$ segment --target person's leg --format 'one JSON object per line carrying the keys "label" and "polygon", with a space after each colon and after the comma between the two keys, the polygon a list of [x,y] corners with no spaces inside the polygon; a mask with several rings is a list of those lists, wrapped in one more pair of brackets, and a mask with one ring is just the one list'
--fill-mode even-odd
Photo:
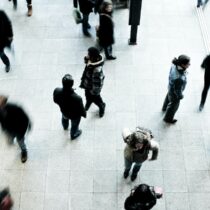
{"label": "person's leg", "polygon": [[10,63],[9,59],[4,52],[4,49],[0,49],[0,56],[2,60],[6,67],[5,69],[7,73],[8,71],[9,73],[10,67]]}
{"label": "person's leg", "polygon": [[124,162],[125,166],[124,174],[123,174],[125,179],[129,176],[129,172],[132,166],[132,161],[128,160],[129,159],[124,158]]}
{"label": "person's leg", "polygon": [[131,180],[134,181],[135,180],[140,169],[142,165],[142,163],[135,163],[135,165],[134,165],[131,177]]}
{"label": "person's leg", "polygon": [[89,14],[84,14],[83,12],[83,17],[82,26],[83,34],[86,36],[90,36],[90,33],[88,31],[89,26],[90,26],[88,22],[89,18]]}
{"label": "person's leg", "polygon": [[210,80],[206,78],[204,78],[204,87],[202,92],[200,106],[199,105],[199,109],[201,112],[203,108],[206,100],[207,95],[210,85]]}
{"label": "person's leg", "polygon": [[169,104],[168,93],[167,94],[164,101],[162,108],[162,111],[166,111],[168,104]]}
{"label": "person's leg", "polygon": [[112,45],[108,45],[110,46],[105,46],[104,49],[105,55],[107,60],[115,60],[116,58],[116,57],[112,55]]}
{"label": "person's leg", "polygon": [[16,9],[17,9],[17,0],[13,0],[13,8]]}
{"label": "person's leg", "polygon": [[27,15],[30,16],[32,16],[32,0],[26,0],[28,9]]}
{"label": "person's leg", "polygon": [[180,100],[174,100],[172,97],[168,96],[169,100],[169,104],[168,104],[164,119],[165,122],[171,123],[175,123],[177,120],[174,119],[174,116],[176,112],[178,109],[180,102]]}
{"label": "person's leg", "polygon": [[99,108],[99,116],[102,117],[104,116],[105,111],[105,107],[106,105],[103,101],[101,95],[100,97],[100,93],[99,95],[93,95],[92,98],[93,96],[93,101]]}
{"label": "person's leg", "polygon": [[25,140],[24,136],[21,135],[16,137],[17,138],[17,142],[21,150],[21,159],[22,163],[26,162],[27,160],[27,151],[26,147]]}
{"label": "person's leg", "polygon": [[131,25],[130,37],[129,42],[128,44],[131,45],[136,45],[137,43],[137,37],[138,25]]}
{"label": "person's leg", "polygon": [[62,120],[61,118],[62,125],[64,130],[67,130],[69,125],[69,119],[67,118],[63,115],[62,116]]}
{"label": "person's leg", "polygon": [[199,7],[203,4],[202,0],[198,0],[197,3],[197,7]]}
{"label": "person's leg", "polygon": [[88,90],[85,90],[85,94],[86,100],[85,109],[87,112],[90,107],[93,101],[92,100],[92,96]]}
{"label": "person's leg", "polygon": [[80,135],[81,135],[81,132],[83,131],[79,130],[79,125],[81,118],[81,117],[76,118],[78,119],[71,119],[71,129],[70,133],[71,137],[72,140],[76,138]]}

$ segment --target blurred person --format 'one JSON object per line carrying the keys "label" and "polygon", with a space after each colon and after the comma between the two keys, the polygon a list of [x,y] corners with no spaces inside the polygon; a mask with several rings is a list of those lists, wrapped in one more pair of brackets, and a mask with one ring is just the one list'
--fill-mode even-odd
{"label": "blurred person", "polygon": [[141,184],[133,188],[131,191],[131,192],[130,196],[126,198],[124,205],[125,210],[149,210],[153,208],[156,204],[156,200],[162,197],[162,189],[158,187],[159,188],[151,186],[150,186],[146,184]]}
{"label": "blurred person", "polygon": [[[28,10],[27,14],[28,16],[32,16],[32,0],[26,0]],[[17,0],[12,0],[13,1],[13,5],[15,10],[17,9]],[[10,0],[8,0],[10,1],[12,1]]]}
{"label": "blurred person", "polygon": [[9,188],[4,188],[4,189],[0,191],[0,210],[11,210],[13,206],[13,201],[11,197]]}
{"label": "blurred person", "polygon": [[206,99],[210,85],[210,54],[206,56],[203,61],[201,65],[201,68],[205,69],[204,78],[204,87],[202,92],[200,106],[199,105],[199,110],[201,111],[203,110]]}
{"label": "blurred person", "polygon": [[177,58],[179,59],[175,58],[172,61],[172,65],[170,70],[169,79],[168,92],[165,98],[162,110],[164,113],[166,110],[165,116],[163,120],[167,123],[169,123],[173,124],[177,122],[177,119],[174,119],[174,116],[178,109],[179,108],[180,100],[184,98],[183,92],[187,83],[186,71],[187,69],[190,65],[190,58],[186,55],[181,55]]}
{"label": "blurred person", "polygon": [[62,120],[61,120],[64,130],[67,130],[69,125],[69,119],[71,122],[71,126],[70,135],[72,140],[76,139],[77,137],[81,135],[82,131],[82,130],[79,129],[79,125],[82,117],[86,118],[86,112],[83,103],[82,98],[77,94],[75,92],[73,88],[74,81],[71,75],[70,74],[66,74],[62,79],[62,88],[57,88],[54,90],[53,97],[54,101],[60,108],[62,115]]}
{"label": "blurred person", "polygon": [[102,89],[105,76],[104,77],[103,69],[104,61],[98,49],[94,47],[90,47],[88,50],[88,55],[84,57],[85,63],[86,65],[82,76],[81,81],[80,87],[84,89],[85,89],[86,102],[85,109],[88,110],[93,102],[94,103],[99,107],[99,116],[103,118],[105,111],[105,106],[106,104],[104,103],[100,94]]}
{"label": "blurred person", "polygon": [[101,6],[100,10],[99,21],[99,26],[97,30],[97,34],[99,41],[99,45],[104,49],[105,55],[107,60],[115,60],[117,56],[113,56],[112,53],[112,46],[114,43],[114,23],[112,19],[113,7],[112,2],[110,1],[104,1]]}
{"label": "blurred person", "polygon": [[158,156],[159,148],[159,144],[152,138],[154,138],[151,131],[147,129],[141,127],[137,127],[135,131],[131,132],[128,128],[125,128],[122,133],[123,139],[126,144],[126,146],[124,150],[124,159],[125,163],[124,178],[126,179],[129,175],[130,170],[133,164],[135,164],[134,165],[131,176],[131,181],[134,181],[137,177],[137,175],[143,163],[143,162],[147,160],[149,156],[149,152],[152,151],[152,156],[148,159],[151,160],[156,160]]}
{"label": "blurred person", "polygon": [[31,128],[31,123],[29,117],[21,107],[17,105],[12,103],[8,103],[8,98],[5,96],[0,96],[0,122],[4,131],[6,132],[8,136],[11,140],[12,143],[15,137],[21,150],[21,160],[24,164],[27,160],[28,155],[27,154],[27,150],[25,142],[25,135]]}
{"label": "blurred person", "polygon": [[91,36],[88,30],[90,27],[91,29],[91,27],[88,21],[89,21],[89,14],[92,12],[95,5],[95,1],[93,0],[74,0],[73,3],[75,8],[77,8],[78,6],[78,2],[79,4],[79,8],[81,13],[82,13],[83,18],[82,21],[82,26],[83,34],[88,37],[90,37]]}
{"label": "blurred person", "polygon": [[2,60],[6,67],[5,66],[5,71],[8,72],[9,72],[11,67],[10,64],[9,58],[7,56],[4,52],[4,48],[9,47],[10,49],[13,38],[13,34],[12,25],[10,20],[6,14],[3,10],[0,10],[0,56]]}
{"label": "blurred person", "polygon": [[201,6],[205,7],[207,4],[209,0],[198,0],[197,3],[197,7],[199,8]]}

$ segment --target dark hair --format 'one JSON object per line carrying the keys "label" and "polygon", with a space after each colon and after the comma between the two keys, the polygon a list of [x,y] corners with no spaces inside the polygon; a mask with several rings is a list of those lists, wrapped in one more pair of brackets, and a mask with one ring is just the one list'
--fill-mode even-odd
{"label": "dark hair", "polygon": [[133,194],[133,197],[139,200],[140,198],[142,201],[147,200],[148,196],[149,198],[151,194],[150,186],[146,184],[140,184],[135,190]]}
{"label": "dark hair", "polygon": [[106,13],[106,10],[107,6],[112,5],[112,2],[110,1],[105,1],[101,4],[100,9],[100,13]]}
{"label": "dark hair", "polygon": [[71,75],[69,74],[68,74],[64,75],[64,77],[62,79],[62,84],[64,89],[67,89],[72,88],[72,87],[74,83],[74,81]]}
{"label": "dark hair", "polygon": [[94,62],[99,60],[101,58],[100,51],[95,47],[92,47],[88,48],[88,54],[90,58],[90,60]]}
{"label": "dark hair", "polygon": [[186,55],[181,55],[177,58],[179,59],[175,58],[172,60],[172,63],[177,66],[178,64],[178,66],[183,65],[187,65],[190,61],[190,57]]}

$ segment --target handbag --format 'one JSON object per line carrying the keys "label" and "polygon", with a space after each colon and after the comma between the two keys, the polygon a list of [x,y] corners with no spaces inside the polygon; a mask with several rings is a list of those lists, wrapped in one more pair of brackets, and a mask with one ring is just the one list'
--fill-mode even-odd
{"label": "handbag", "polygon": [[75,8],[73,11],[73,16],[75,20],[76,24],[78,24],[82,22],[82,16],[79,10]]}

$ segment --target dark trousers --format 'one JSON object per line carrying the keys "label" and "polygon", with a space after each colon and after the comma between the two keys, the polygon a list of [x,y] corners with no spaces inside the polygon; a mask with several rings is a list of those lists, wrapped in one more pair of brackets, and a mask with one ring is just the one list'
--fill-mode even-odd
{"label": "dark trousers", "polygon": [[125,158],[124,159],[125,167],[125,171],[128,172],[129,172],[131,168],[133,163],[134,163],[133,171],[132,172],[133,174],[137,174],[139,171],[142,165],[142,163],[136,163],[129,160]]}
{"label": "dark trousers", "polygon": [[84,34],[88,33],[88,29],[89,23],[88,24],[89,18],[89,14],[85,14],[83,13],[82,27],[83,31]]}
{"label": "dark trousers", "polygon": [[168,93],[165,98],[164,103],[162,109],[163,111],[167,110],[166,111],[165,115],[164,120],[170,121],[174,119],[174,116],[179,107],[180,101],[181,100],[175,99]]}
{"label": "dark trousers", "polygon": [[204,86],[201,97],[201,103],[199,104],[204,105],[206,100],[207,95],[210,85],[210,80],[209,75],[205,75],[204,78]]}
{"label": "dark trousers", "polygon": [[99,95],[92,95],[89,90],[85,90],[86,104],[85,106],[87,110],[93,102],[95,104],[100,108],[98,109],[103,109],[104,102],[103,101],[99,93]]}
{"label": "dark trousers", "polygon": [[130,38],[129,42],[132,43],[136,43],[137,41],[137,37],[138,25],[131,25]]}
{"label": "dark trousers", "polygon": [[106,46],[104,47],[104,51],[106,58],[110,58],[108,57],[112,56],[112,45],[108,45],[110,46]]}
{"label": "dark trousers", "polygon": [[[26,2],[29,6],[30,5],[32,4],[32,0],[26,0]],[[13,0],[13,3],[16,7],[17,5],[17,0]]]}
{"label": "dark trousers", "polygon": [[71,120],[71,126],[70,133],[71,137],[74,137],[76,133],[77,133],[79,129],[79,125],[80,123],[81,117],[79,117],[75,119],[70,119],[66,117],[63,115],[62,116],[62,124],[64,129],[67,129],[69,125],[69,120]]}
{"label": "dark trousers", "polygon": [[0,49],[0,56],[3,62],[6,66],[10,66],[10,62],[8,58],[4,52],[4,49]]}

